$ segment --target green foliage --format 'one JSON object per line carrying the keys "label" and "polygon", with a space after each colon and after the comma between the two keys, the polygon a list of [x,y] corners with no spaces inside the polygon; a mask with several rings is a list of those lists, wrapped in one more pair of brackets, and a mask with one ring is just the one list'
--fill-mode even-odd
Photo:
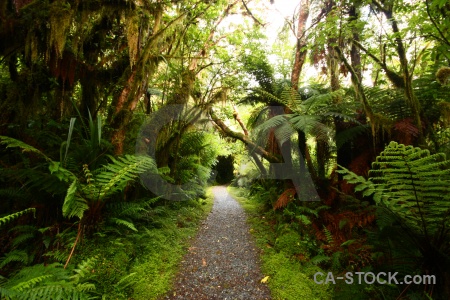
{"label": "green foliage", "polygon": [[376,159],[369,174],[371,178],[367,181],[360,176],[349,174],[344,177],[351,183],[359,183],[355,190],[362,191],[364,196],[372,195],[376,203],[384,206],[401,217],[408,226],[415,229],[418,233],[432,236],[439,232],[446,223],[450,209],[450,162],[443,153],[433,154],[426,150],[391,142]]}
{"label": "green foliage", "polygon": [[0,289],[2,296],[6,299],[88,299],[90,294],[96,287],[83,279],[87,274],[91,274],[91,272],[95,263],[95,259],[90,259],[81,263],[78,268],[72,271],[63,269],[61,264],[56,263],[45,266],[41,264],[37,264],[29,267],[25,267],[11,277],[0,282]]}
{"label": "green foliage", "polygon": [[296,232],[292,230],[287,230],[282,233],[276,238],[274,247],[277,251],[285,253],[289,257],[301,254],[308,256],[307,249],[305,249],[303,245],[301,236]]}
{"label": "green foliage", "polygon": [[30,208],[14,213],[8,215],[0,218],[0,227],[11,222],[12,221],[27,213],[33,212],[34,215],[36,211],[36,209],[34,208]]}
{"label": "green foliage", "polygon": [[427,150],[391,142],[377,158],[369,172],[369,181],[346,170],[338,172],[345,174],[344,178],[350,183],[357,184],[354,191],[361,191],[366,196],[372,196],[375,202],[379,207],[377,211],[377,220],[378,230],[368,234],[370,242],[386,255],[387,263],[402,274],[426,273],[431,272],[438,277],[448,272],[450,267],[449,246],[450,237],[448,228],[449,224],[450,201],[449,197],[450,179],[450,162],[443,153],[432,154]]}
{"label": "green foliage", "polygon": [[2,144],[6,145],[6,148],[21,148],[23,153],[24,152],[28,152],[35,153],[44,158],[45,160],[50,161],[50,158],[49,158],[43,153],[39,150],[34,147],[16,139],[10,137],[4,136],[0,136],[0,140],[1,140],[0,144]]}
{"label": "green foliage", "polygon": [[372,177],[367,180],[347,170],[338,172],[346,174],[343,178],[353,184],[357,184],[355,191],[362,191],[364,196],[372,195],[376,203],[385,207],[401,218],[404,223],[418,234],[427,236],[427,238],[443,234],[442,229],[447,226],[450,209],[450,162],[443,153],[432,154],[427,150],[404,145],[391,142],[377,158],[368,174]]}
{"label": "green foliage", "polygon": [[[95,268],[95,276],[90,276],[90,282],[95,284],[96,290],[90,295],[112,299],[158,299],[171,289],[171,283],[178,270],[178,265],[186,251],[190,239],[195,235],[200,221],[207,216],[212,207],[212,196],[210,192],[204,205],[197,201],[170,202],[165,206],[158,198],[146,199],[136,203],[110,202],[106,207],[106,216],[116,216],[123,218],[134,213],[133,221],[138,233],[125,226],[111,226],[111,220],[105,223],[102,231],[86,239],[79,249],[80,253],[75,259],[79,260],[94,255],[98,258]],[[129,211],[121,215],[122,211]],[[141,209],[152,207],[147,210]]]}
{"label": "green foliage", "polygon": [[302,267],[299,263],[289,259],[282,253],[273,253],[268,255],[263,255],[263,268],[266,274],[270,276],[269,281],[269,286],[272,292],[273,299],[285,300],[304,299],[332,299],[329,286],[325,285],[319,285],[313,281],[313,274],[324,271],[317,267]]}
{"label": "green foliage", "polygon": [[138,178],[139,174],[150,171],[155,169],[154,161],[150,157],[144,156],[136,156],[126,155],[118,158],[110,157],[112,162],[106,165],[93,176],[85,164],[84,168],[86,180],[86,184],[79,182],[76,178],[72,183],[67,191],[62,210],[65,217],[70,218],[75,216],[81,219],[88,208],[98,202],[105,201],[116,193],[123,190],[129,182],[134,181]]}

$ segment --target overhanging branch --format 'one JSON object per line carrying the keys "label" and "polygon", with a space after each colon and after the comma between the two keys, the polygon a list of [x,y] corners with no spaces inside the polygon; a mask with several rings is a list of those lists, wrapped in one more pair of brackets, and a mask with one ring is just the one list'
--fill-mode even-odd
{"label": "overhanging branch", "polygon": [[273,155],[261,147],[256,144],[243,134],[232,130],[220,119],[217,116],[214,112],[213,109],[209,109],[209,113],[213,122],[214,122],[226,136],[237,139],[244,143],[250,150],[260,155],[267,160],[272,163],[281,163],[282,161],[277,157]]}

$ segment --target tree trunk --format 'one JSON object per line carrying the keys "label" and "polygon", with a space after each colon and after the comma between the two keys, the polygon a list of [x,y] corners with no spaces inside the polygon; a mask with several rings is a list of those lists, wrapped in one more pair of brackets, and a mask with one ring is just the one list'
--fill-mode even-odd
{"label": "tree trunk", "polygon": [[306,23],[309,16],[309,10],[310,4],[309,0],[301,0],[300,7],[298,19],[296,37],[297,41],[296,45],[295,56],[293,67],[291,75],[291,80],[292,88],[296,91],[298,90],[299,80],[303,65],[305,61],[307,53],[306,46],[307,46],[306,33]]}
{"label": "tree trunk", "polygon": [[[299,79],[307,54],[306,23],[309,16],[310,6],[310,0],[301,0],[298,18],[296,37],[297,41],[293,66],[291,74],[292,93],[297,93],[299,86]],[[298,146],[302,157],[299,162],[300,174],[305,175],[309,168],[310,174],[314,174],[313,164],[308,153],[306,134],[302,131],[298,131]],[[288,108],[285,113],[292,113]],[[288,149],[282,149],[285,153]]]}
{"label": "tree trunk", "polygon": [[[337,151],[337,164],[346,168],[349,168],[349,166],[352,161],[353,157],[355,157],[354,150],[350,141],[341,146]],[[351,56],[351,65],[355,73],[354,75],[358,78],[360,83],[362,79],[361,62],[361,57],[359,48],[353,42],[351,45],[350,58]],[[334,120],[336,136],[348,128],[348,126],[342,119],[335,117]],[[353,4],[349,9],[349,22],[357,21],[358,19],[357,7]],[[359,42],[360,39],[358,30],[352,26],[352,35],[353,41]],[[343,176],[342,174],[338,174],[339,181],[342,180]],[[359,90],[354,90],[356,94]],[[356,96],[357,100],[359,98],[357,94]]]}

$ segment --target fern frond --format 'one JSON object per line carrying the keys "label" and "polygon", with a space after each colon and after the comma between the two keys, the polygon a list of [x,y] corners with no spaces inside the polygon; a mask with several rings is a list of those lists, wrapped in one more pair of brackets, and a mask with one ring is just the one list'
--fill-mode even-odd
{"label": "fern frond", "polygon": [[123,276],[116,284],[115,283],[116,288],[123,289],[138,282],[138,280],[134,277],[138,274],[135,272]]}
{"label": "fern frond", "polygon": [[114,217],[109,219],[109,220],[115,224],[123,226],[136,232],[138,231],[135,226],[131,221],[128,221],[123,219],[115,218]]}
{"label": "fern frond", "polygon": [[255,88],[251,90],[253,91],[253,92],[262,96],[267,99],[268,99],[268,102],[274,102],[287,106],[289,102],[282,98],[280,98],[265,90],[261,88]]}
{"label": "fern frond", "polygon": [[[23,200],[27,197],[27,195],[23,189],[15,188],[17,187],[7,187],[5,188],[0,189],[0,199]],[[0,174],[0,176],[2,175],[4,174]],[[1,220],[0,222],[1,224]]]}
{"label": "fern frond", "polygon": [[110,203],[106,206],[107,208],[109,213],[114,216],[124,216],[131,217],[135,216],[135,217],[142,213],[146,211],[148,211],[144,208],[149,205],[145,202],[112,202],[114,203]]}
{"label": "fern frond", "polygon": [[296,192],[295,188],[291,188],[286,190],[282,193],[274,204],[273,207],[274,210],[281,208],[286,207],[288,203],[294,199],[294,194],[295,196]]}
{"label": "fern frond", "polygon": [[0,218],[0,227],[10,222],[27,213],[33,212],[34,215],[36,211],[36,209],[34,208],[29,208],[24,210],[5,216]]}
{"label": "fern frond", "polygon": [[52,275],[43,275],[35,277],[34,277],[25,281],[20,282],[16,285],[11,288],[11,291],[23,292],[28,289],[30,289],[39,283],[43,281],[52,277]]}
{"label": "fern frond", "polygon": [[67,251],[56,249],[55,250],[49,251],[43,254],[43,256],[51,258],[55,261],[62,263],[63,263],[68,260],[67,259],[68,255]]}
{"label": "fern frond", "polygon": [[15,262],[19,262],[25,265],[29,263],[30,259],[30,258],[27,252],[23,250],[14,250],[6,254],[0,261],[0,269],[7,265],[8,263]]}
{"label": "fern frond", "polygon": [[46,160],[51,161],[52,160],[39,150],[32,146],[25,143],[21,141],[10,137],[4,136],[0,136],[0,144],[2,144],[6,145],[6,148],[15,148],[17,147],[22,149],[22,152],[32,152],[38,154]]}
{"label": "fern frond", "polygon": [[70,186],[67,192],[62,208],[63,216],[68,218],[77,217],[80,219],[83,217],[84,213],[89,207],[85,199],[77,195],[77,191],[79,184],[77,180],[75,179]]}
{"label": "fern frond", "polygon": [[340,149],[343,145],[357,137],[357,136],[370,133],[370,129],[369,125],[357,125],[344,130],[336,134],[336,145],[337,149]]}
{"label": "fern frond", "polygon": [[22,299],[26,300],[33,299],[88,299],[87,292],[93,290],[94,286],[88,283],[80,284],[69,276],[69,270],[64,269],[62,265],[58,263],[54,263],[47,266],[40,264],[24,268],[10,278],[5,281],[0,283],[1,287],[2,296],[8,296],[12,299]]}
{"label": "fern frond", "polygon": [[338,173],[343,174],[344,174],[343,179],[347,181],[348,183],[352,184],[356,184],[355,191],[358,192],[362,192],[364,196],[368,196],[372,195],[375,191],[375,186],[373,182],[369,180],[367,180],[362,176],[360,176],[343,167],[339,165],[339,168],[343,169],[341,170],[337,170]]}
{"label": "fern frond", "polygon": [[259,105],[261,106],[258,106],[254,107],[248,119],[247,124],[246,124],[249,129],[253,129],[260,125],[264,120],[266,120],[268,109],[269,107]]}
{"label": "fern frond", "polygon": [[320,121],[320,117],[315,115],[291,115],[293,116],[289,116],[289,120],[294,128],[298,131],[302,131],[308,134],[308,133],[312,133],[313,130],[316,129],[317,133],[320,132],[323,134],[327,134],[328,132],[328,128],[323,125]]}
{"label": "fern frond", "polygon": [[300,205],[296,207],[296,210],[301,213],[316,217],[317,219],[319,216],[319,212],[323,210],[326,210],[330,208],[329,206],[324,205],[314,208],[310,208],[306,206],[300,206]]}
{"label": "fern frond", "polygon": [[324,229],[323,227],[324,234],[326,238],[327,242],[329,245],[333,245],[334,244],[334,240],[332,235],[330,231],[331,230],[329,230],[324,226],[323,225]]}
{"label": "fern frond", "polygon": [[[443,226],[447,226],[450,212],[450,162],[443,153],[432,154],[427,150],[422,149],[391,142],[372,164],[372,168],[369,172],[369,181],[341,167],[338,172],[344,174],[344,179],[353,184],[357,184],[355,191],[362,191],[364,196],[372,195],[376,204],[385,207],[390,211],[411,230],[415,231],[418,235],[434,236]],[[379,224],[387,227],[395,220],[390,217],[384,220],[385,224]],[[390,215],[382,214],[386,217]]]}
{"label": "fern frond", "polygon": [[80,263],[78,265],[72,272],[76,273],[69,278],[75,283],[79,283],[80,280],[84,277],[91,273],[97,261],[97,257],[91,257],[85,260],[84,260]]}
{"label": "fern frond", "polygon": [[14,239],[12,242],[12,246],[15,247],[28,241],[36,237],[34,232],[29,232],[27,233],[23,233],[16,237]]}
{"label": "fern frond", "polygon": [[295,218],[300,222],[305,225],[307,225],[307,226],[311,224],[311,221],[309,217],[305,215],[296,215]]}
{"label": "fern frond", "polygon": [[120,157],[117,159],[110,157],[112,162],[104,167],[106,170],[98,174],[95,178],[97,182],[102,186],[99,194],[99,199],[102,199],[118,191],[123,190],[128,182],[136,179],[138,175],[151,170],[155,170],[156,166],[153,160],[147,156],[139,156],[125,155],[124,157]]}
{"label": "fern frond", "polygon": [[318,254],[320,255],[314,256],[316,257],[311,258],[310,262],[315,265],[318,265],[324,262],[326,262],[330,261],[331,258],[329,256]]}

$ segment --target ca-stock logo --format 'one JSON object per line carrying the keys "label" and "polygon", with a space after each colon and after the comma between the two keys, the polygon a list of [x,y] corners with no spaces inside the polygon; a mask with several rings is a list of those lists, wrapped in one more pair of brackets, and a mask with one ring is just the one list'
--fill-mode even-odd
{"label": "ca-stock logo", "polygon": [[[202,113],[201,109],[178,104],[164,106],[152,114],[145,120],[140,129],[136,142],[136,155],[148,155],[156,160],[156,155],[157,151],[168,151],[166,150],[157,149],[159,135],[167,133],[169,125],[176,123],[183,123],[184,126],[189,125],[195,129],[193,115]],[[298,158],[296,160],[298,164],[306,165],[303,157],[297,143],[289,143],[289,147],[281,147],[281,143],[288,143],[279,136],[275,129],[274,136],[281,149],[281,155],[284,162],[278,163],[269,163],[270,172],[263,176],[268,179],[291,180],[296,190],[299,200],[304,201],[320,201],[319,197],[311,177],[307,169],[300,172],[300,168],[292,162],[292,154],[295,153]],[[186,199],[186,193],[195,178],[190,181],[183,184],[175,184],[169,181],[168,178],[158,172],[148,172],[140,175],[141,181],[146,188],[156,195],[169,200],[182,200]],[[285,124],[280,125],[290,126],[287,119]],[[267,132],[259,132],[256,134],[270,134]],[[267,107],[268,111],[269,109],[278,107]],[[248,148],[248,152],[255,149]],[[213,169],[212,175],[216,174]]]}

